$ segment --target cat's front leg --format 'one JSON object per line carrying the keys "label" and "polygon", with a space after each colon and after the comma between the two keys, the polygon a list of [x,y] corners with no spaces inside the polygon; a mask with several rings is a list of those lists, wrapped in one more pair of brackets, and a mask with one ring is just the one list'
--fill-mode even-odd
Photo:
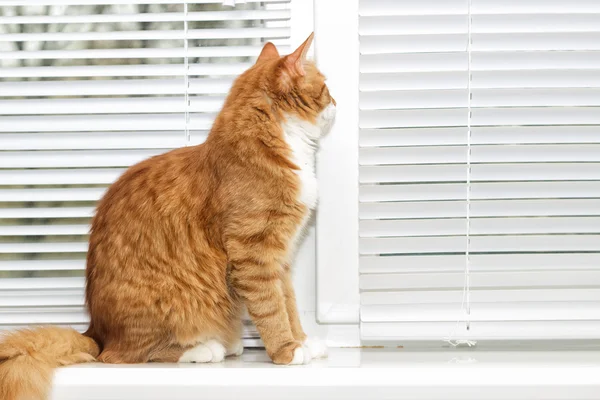
{"label": "cat's front leg", "polygon": [[282,272],[281,280],[282,288],[285,299],[288,317],[292,334],[296,340],[303,342],[306,340],[307,336],[302,327],[299,315],[292,279],[291,270],[289,265],[285,265]]}
{"label": "cat's front leg", "polygon": [[269,357],[277,364],[295,365],[308,363],[312,358],[311,351],[293,336],[286,307],[286,303],[281,283],[281,265],[268,249],[255,247],[238,253],[234,251],[229,254],[232,265],[231,276],[231,283],[244,302],[251,318],[258,330],[262,339]]}
{"label": "cat's front leg", "polygon": [[328,350],[325,342],[317,337],[307,337],[302,327],[297,306],[294,287],[293,286],[291,270],[288,264],[286,265],[281,276],[282,286],[286,303],[286,308],[292,333],[295,339],[302,342],[310,350],[312,358],[327,358]]}

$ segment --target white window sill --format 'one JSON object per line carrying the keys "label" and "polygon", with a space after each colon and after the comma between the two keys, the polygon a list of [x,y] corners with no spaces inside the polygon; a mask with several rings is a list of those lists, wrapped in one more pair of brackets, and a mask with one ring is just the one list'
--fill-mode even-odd
{"label": "white window sill", "polygon": [[318,360],[307,366],[293,367],[278,367],[270,364],[263,351],[247,351],[240,359],[232,359],[220,364],[197,364],[185,365],[155,364],[124,366],[92,364],[64,368],[57,371],[52,400],[136,400],[241,399],[342,399],[346,400],[359,399],[478,399],[600,399],[600,351],[558,351],[554,352],[530,351],[470,351],[422,352],[388,349],[332,349],[328,360]]}

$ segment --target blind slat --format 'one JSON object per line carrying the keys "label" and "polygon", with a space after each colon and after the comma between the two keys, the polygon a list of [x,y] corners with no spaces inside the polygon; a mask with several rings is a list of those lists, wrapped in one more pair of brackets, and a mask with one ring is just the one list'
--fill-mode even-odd
{"label": "blind slat", "polygon": [[[560,270],[598,270],[600,265],[600,252],[594,253],[545,253],[540,254],[526,253],[476,254],[470,254],[470,267],[473,272],[487,272],[494,271],[498,272],[519,271],[523,272]],[[463,254],[442,254],[440,255],[393,255],[384,257],[374,256],[361,256],[360,274],[415,273],[426,273],[463,272],[467,256]],[[486,295],[494,295],[486,292]],[[510,301],[509,297],[504,301]]]}
{"label": "blind slat", "polygon": [[[477,290],[501,288],[525,289],[538,287],[543,288],[553,287],[562,288],[589,287],[591,282],[597,282],[600,277],[600,268],[593,270],[570,270],[572,269],[541,271],[490,271],[474,272],[472,276],[472,290]],[[425,273],[408,273],[398,274],[394,273],[384,274],[366,274],[361,277],[361,289],[366,290],[418,290],[423,289],[430,290],[461,289],[463,285],[462,272],[439,272],[434,275]],[[462,312],[461,307],[455,308],[458,313]]]}
{"label": "blind slat", "polygon": [[81,292],[85,282],[83,277],[61,277],[59,278],[22,278],[6,279],[0,280],[0,287],[3,291],[3,295],[9,296],[18,295],[24,295],[28,293],[28,291],[35,291],[36,293],[57,294],[72,294]]}
{"label": "blind slat", "polygon": [[365,340],[390,340],[394,341],[401,337],[403,341],[410,340],[432,340],[437,341],[441,338],[447,337],[449,332],[454,332],[462,338],[474,340],[554,340],[558,338],[562,340],[583,340],[587,339],[594,340],[600,335],[600,323],[596,321],[558,321],[537,321],[490,322],[482,321],[470,324],[470,329],[466,330],[463,325],[456,329],[456,321],[450,322],[366,323],[361,324],[361,337]]}
{"label": "blind slat", "polygon": [[564,13],[558,14],[550,13],[546,14],[539,11],[535,13],[523,14],[514,14],[507,18],[506,15],[481,15],[477,14],[473,15],[472,24],[472,32],[477,33],[497,33],[504,32],[508,33],[521,32],[538,32],[542,33],[553,32],[563,32],[567,33],[576,32],[596,32],[600,31],[600,14],[591,12],[583,13]]}
{"label": "blind slat", "polygon": [[[598,77],[598,71],[593,69],[588,70],[586,69],[581,70],[576,73],[560,68],[553,69],[527,70],[492,70],[497,67],[494,64],[489,70],[481,71],[474,71],[472,75],[472,82],[474,90],[480,88],[484,89],[491,88],[498,89],[507,88],[505,89],[516,88],[520,89],[529,88],[533,89],[540,88],[596,88],[600,86],[600,80]],[[477,92],[484,94],[484,91]],[[502,93],[498,90],[498,94]]]}
{"label": "blind slat", "polygon": [[[144,65],[101,65],[79,66],[35,67],[19,67],[13,68],[9,67],[0,69],[0,77],[5,78],[16,78],[65,77],[113,77],[117,76],[124,77],[155,76],[181,76],[185,73],[184,64],[146,64]],[[211,64],[194,64],[189,66],[189,75],[204,76],[211,75],[232,76],[241,73],[252,65],[248,63],[215,63]]]}
{"label": "blind slat", "polygon": [[[99,23],[132,22],[174,22],[186,20],[186,15],[181,12],[147,12],[133,14],[121,13],[117,14],[65,15],[30,15],[8,16],[0,16],[0,24],[32,24]],[[244,10],[189,12],[187,14],[187,21],[228,21],[251,20],[285,20],[290,19],[291,14],[289,9],[282,9],[280,10]]]}
{"label": "blind slat", "polygon": [[[83,270],[85,267],[85,259],[71,259],[69,260],[22,260],[0,261],[0,271],[29,271],[52,270]],[[7,296],[14,296],[14,294],[7,294]],[[83,293],[83,287],[79,290]],[[20,294],[24,296],[30,294]],[[4,295],[0,295],[1,299]]]}
{"label": "blind slat", "polygon": [[206,112],[215,113],[219,111],[223,104],[224,96],[201,96],[191,98],[189,106],[185,104],[184,96],[170,96],[168,97],[142,97],[120,98],[99,98],[39,100],[35,99],[21,100],[0,100],[0,115],[8,115],[15,114],[19,115],[68,114],[115,114],[138,113],[174,113],[187,111],[196,112]]}
{"label": "blind slat", "polygon": [[360,123],[360,128],[387,128],[410,127],[442,127],[467,126],[467,116],[465,109],[457,108],[447,108],[445,109],[427,109],[405,110],[364,110],[359,112]]}
{"label": "blind slat", "polygon": [[413,109],[467,107],[467,89],[455,89],[453,90],[419,90],[385,91],[369,92],[365,91],[362,95],[359,105],[361,110],[404,109]]}
{"label": "blind slat", "polygon": [[[125,48],[103,49],[61,50],[38,50],[11,52],[0,52],[0,57],[9,60],[50,59],[60,60],[61,59],[93,59],[146,58],[182,58],[188,55],[188,57],[250,57],[260,53],[261,47],[245,46],[208,46],[204,47],[196,47],[188,49],[186,54],[184,47],[178,48]],[[290,49],[281,46],[282,53],[288,53]]]}
{"label": "blind slat", "polygon": [[473,51],[544,51],[567,50],[600,50],[600,32],[570,32],[566,33],[487,33],[473,33]]}
{"label": "blind slat", "polygon": [[[0,218],[32,218],[30,219],[39,218],[76,218],[91,217],[94,212],[94,207],[57,207],[53,208],[45,207],[41,208],[4,208],[0,209]],[[0,260],[0,266],[2,263]]]}
{"label": "blind slat", "polygon": [[[470,237],[470,249],[473,253],[478,252],[589,252],[598,251],[598,242],[600,235],[596,234],[574,234],[572,235],[509,235],[499,236],[495,235]],[[398,237],[376,238],[361,238],[359,242],[360,253],[365,255],[388,254],[413,254],[420,253],[424,254],[445,253],[465,253],[467,240],[465,236],[425,236],[423,237]]]}
{"label": "blind slat", "polygon": [[362,17],[359,29],[359,34],[365,38],[375,35],[388,35],[393,34],[398,35],[445,34],[456,34],[465,33],[468,28],[468,19],[466,15],[437,15],[417,16],[413,15],[407,16],[386,16],[382,15],[373,17],[366,16]]}
{"label": "blind slat", "polygon": [[[528,321],[534,319],[540,319],[546,321],[568,321],[572,320],[583,321],[589,320],[594,321],[600,320],[600,301],[580,302],[547,302],[533,303],[529,302],[497,303],[480,303],[473,311],[470,316],[472,322],[485,321]],[[400,321],[413,322],[444,321],[448,322],[460,319],[460,310],[456,303],[446,303],[439,305],[431,306],[427,304],[393,305],[363,306],[361,314],[361,321],[368,322],[393,322]],[[515,310],[520,310],[516,314]]]}
{"label": "blind slat", "polygon": [[[103,4],[110,4],[114,5],[123,4],[129,5],[134,4],[181,4],[181,0],[6,0],[3,5],[10,6],[43,5],[80,5]],[[246,3],[275,3],[288,2],[291,0],[245,0]],[[194,3],[199,4],[222,4],[222,0],[194,0]]]}
{"label": "blind slat", "polygon": [[[518,107],[522,106],[537,107],[559,106],[564,107],[589,106],[600,106],[600,88],[585,88],[574,88],[566,89],[562,88],[542,89],[535,88],[525,89],[472,89],[473,96],[472,107],[476,108],[489,107]],[[395,109],[461,107],[467,107],[467,89],[455,89],[453,90],[413,90],[364,92],[361,99],[360,106],[361,110],[384,109]]]}
{"label": "blind slat", "polygon": [[[53,81],[33,81],[24,86],[19,82],[6,82],[0,83],[0,92],[4,96],[14,96],[18,97],[33,96],[48,96],[103,95],[145,95],[180,94],[184,85],[183,77],[176,79],[135,79],[101,80]],[[233,81],[232,79],[207,78],[190,78],[188,94],[226,94],[229,90]]]}
{"label": "blind slat", "polygon": [[[0,148],[7,150],[84,150],[107,149],[164,149],[185,146],[185,134],[180,131],[139,131],[107,132],[99,131],[97,132],[60,132],[49,134],[43,132],[35,133],[0,134]],[[207,131],[191,130],[191,136],[202,142],[207,136]]]}
{"label": "blind slat", "polygon": [[[576,198],[600,198],[600,185],[598,181],[577,181],[533,182],[472,182],[471,187],[471,200],[507,199],[548,199],[559,198],[563,199]],[[459,184],[449,183],[422,185],[424,184],[411,184],[361,185],[360,201],[414,201],[437,200],[457,200],[466,199],[466,183]]]}
{"label": "blind slat", "polygon": [[360,165],[410,164],[459,163],[465,163],[467,159],[467,146],[428,146],[426,147],[394,147],[372,148],[366,148],[360,149],[359,156]]}
{"label": "blind slat", "polygon": [[[489,218],[477,217],[470,220],[470,234],[475,235],[502,235],[525,234],[565,234],[600,233],[600,217],[539,217],[519,218],[515,217],[495,218]],[[379,220],[364,220],[360,222],[361,237],[388,237],[462,235],[466,230],[466,218],[461,218],[425,219]]]}
{"label": "blind slat", "polygon": [[68,235],[70,236],[75,235],[87,235],[89,232],[89,227],[87,224],[83,225],[66,225],[63,224],[59,225],[20,225],[16,226],[4,225],[0,226],[0,236],[42,236],[51,235],[55,236]]}
{"label": "blind slat", "polygon": [[288,28],[240,28],[236,29],[191,29],[186,33],[181,30],[161,30],[127,31],[89,32],[43,33],[28,33],[4,34],[0,36],[0,42],[4,41],[8,42],[17,41],[75,41],[98,40],[164,40],[166,39],[175,40],[187,38],[192,39],[228,39],[251,38],[285,38],[290,36],[290,32]]}
{"label": "blind slat", "polygon": [[[593,126],[493,126],[489,127],[472,127],[471,134],[471,145],[490,144],[569,144],[588,143],[593,144],[598,143],[597,136],[597,128]],[[360,148],[378,147],[467,145],[463,127],[441,128],[410,128],[388,129],[361,129],[360,134]]]}
{"label": "blind slat", "polygon": [[60,308],[54,309],[39,309],[36,311],[33,310],[29,311],[21,309],[12,311],[4,310],[0,311],[0,325],[25,324],[85,324],[88,320],[87,313],[81,308],[73,309],[65,308],[61,310]]}
{"label": "blind slat", "polygon": [[[451,52],[445,53],[419,53],[397,54],[360,54],[360,70],[361,74],[378,73],[409,72],[440,71],[467,71],[468,67],[468,57],[463,53],[455,53]],[[363,80],[361,76],[361,85]]]}
{"label": "blind slat", "polygon": [[466,31],[463,33],[458,33],[449,34],[441,32],[438,34],[408,35],[388,35],[366,36],[361,38],[360,47],[360,54],[378,54],[401,53],[455,52],[464,51],[468,38]]}
{"label": "blind slat", "polygon": [[[585,216],[596,215],[600,207],[600,199],[553,199],[513,200],[471,200],[469,213],[470,217],[499,217],[522,216],[532,217],[555,216]],[[407,218],[453,218],[466,216],[467,205],[466,201],[448,200],[437,200],[439,201],[371,202],[361,202],[360,207],[360,219],[366,219],[381,220]]]}
{"label": "blind slat", "polygon": [[[83,253],[87,251],[87,243],[66,243],[58,242],[54,243],[48,242],[40,242],[36,243],[32,242],[33,243],[0,243],[0,254],[16,254],[39,253]],[[10,281],[14,281],[16,279],[7,279]],[[4,286],[0,282],[0,287]]]}
{"label": "blind slat", "polygon": [[567,2],[559,0],[475,0],[473,3],[472,14],[485,13],[509,14],[518,13],[529,13],[533,14],[544,13],[554,13],[558,14],[573,13],[589,13],[600,12],[600,5],[593,0],[575,0]]}
{"label": "blind slat", "polygon": [[[110,150],[66,151],[40,151],[18,152],[4,152],[3,157],[0,161],[0,168],[63,168],[67,167],[71,168],[78,167],[112,167],[129,166],[151,157],[165,152],[167,150]],[[11,172],[5,172],[7,175]]]}
{"label": "blind slat", "polygon": [[369,1],[359,1],[359,16],[402,15],[425,15],[448,14],[464,14],[465,8],[467,4],[467,0],[422,0],[417,2],[406,0],[369,0]]}
{"label": "blind slat", "polygon": [[[600,163],[591,162],[587,163],[522,163],[500,164],[473,164],[471,177],[472,181],[552,181],[566,180],[573,181],[600,180]],[[439,165],[421,165],[399,166],[395,165],[365,166],[360,167],[359,172],[360,182],[364,183],[387,182],[391,183],[398,182],[451,182],[466,181],[467,173],[465,167],[459,164],[441,164]]]}
{"label": "blind slat", "polygon": [[[2,117],[3,123],[0,127],[0,132],[38,132],[42,131],[51,132],[96,131],[155,131],[175,130],[182,132],[185,124],[183,113],[161,114],[143,114],[90,115],[29,116],[26,118],[14,116]],[[214,115],[210,114],[200,114],[192,113],[189,125],[191,129],[207,130],[211,127]]]}
{"label": "blind slat", "polygon": [[42,306],[44,307],[77,306],[81,307],[84,303],[84,299],[83,290],[79,290],[79,293],[75,293],[69,294],[65,293],[47,294],[39,294],[39,291],[22,291],[6,295],[0,295],[0,308],[17,307],[37,307]]}
{"label": "blind slat", "polygon": [[[471,299],[474,303],[500,303],[504,304],[515,302],[543,302],[551,299],[556,302],[590,302],[597,301],[600,295],[600,289],[564,289],[558,288],[544,289],[537,288],[533,289],[480,290],[472,290]],[[430,290],[428,291],[384,291],[362,292],[361,297],[361,304],[368,305],[395,305],[449,303],[455,304],[462,302],[462,290],[448,290],[440,291]]]}
{"label": "blind slat", "polygon": [[103,195],[106,189],[104,188],[95,188],[78,187],[74,188],[58,189],[51,188],[37,189],[0,189],[0,202],[12,202],[39,201],[95,201],[100,199]]}
{"label": "blind slat", "polygon": [[124,168],[106,168],[82,169],[43,169],[21,170],[0,170],[0,185],[41,185],[74,184],[108,184],[113,182],[124,172]]}
{"label": "blind slat", "polygon": [[[567,162],[571,163],[600,162],[600,144],[595,143],[591,144],[531,145],[522,145],[511,144],[503,145],[471,145],[471,163],[531,163],[554,162]],[[423,147],[413,146],[411,147],[374,147],[361,149],[359,155],[360,165],[410,164],[466,163],[468,146],[427,146]]]}

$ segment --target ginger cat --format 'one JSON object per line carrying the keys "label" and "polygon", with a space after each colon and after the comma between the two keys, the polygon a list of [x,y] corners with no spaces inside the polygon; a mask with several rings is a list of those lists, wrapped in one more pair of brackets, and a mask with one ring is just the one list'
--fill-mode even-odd
{"label": "ginger cat", "polygon": [[313,34],[292,54],[281,57],[272,43],[265,45],[256,63],[235,81],[205,143],[197,146],[181,148],[149,159],[131,167],[110,187],[100,202],[92,222],[86,273],[86,300],[91,320],[89,329],[82,335],[73,330],[51,327],[9,333],[0,344],[0,399],[47,398],[53,367],[95,360],[108,363],[178,362],[220,362],[226,355],[241,355],[241,313],[245,306],[259,331],[269,356],[276,364],[302,364],[326,355],[326,346],[318,340],[308,340],[299,321],[290,269],[292,255],[317,199],[314,164],[317,142],[331,127],[335,114],[335,101],[329,93],[324,77],[306,57]]}

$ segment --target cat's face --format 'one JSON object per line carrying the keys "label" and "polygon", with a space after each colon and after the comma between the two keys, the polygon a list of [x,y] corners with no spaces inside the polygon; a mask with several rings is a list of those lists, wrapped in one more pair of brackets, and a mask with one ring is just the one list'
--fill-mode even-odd
{"label": "cat's face", "polygon": [[275,103],[278,109],[289,115],[295,116],[318,126],[322,135],[328,133],[332,126],[335,119],[336,109],[336,103],[329,90],[325,77],[318,69],[314,62],[306,59],[306,55],[313,39],[313,34],[291,54],[282,57],[270,42],[265,45],[256,63],[257,70],[266,78],[264,85],[269,89],[265,91],[269,97],[270,102]]}
{"label": "cat's face", "polygon": [[327,86],[325,77],[317,68],[313,63],[308,62],[303,66],[306,73],[305,80],[300,85],[300,91],[304,92],[306,97],[311,98],[315,105],[315,109],[318,113],[316,119],[316,123],[321,129],[323,135],[329,132],[335,119],[336,111],[336,104],[335,100],[331,95]]}

